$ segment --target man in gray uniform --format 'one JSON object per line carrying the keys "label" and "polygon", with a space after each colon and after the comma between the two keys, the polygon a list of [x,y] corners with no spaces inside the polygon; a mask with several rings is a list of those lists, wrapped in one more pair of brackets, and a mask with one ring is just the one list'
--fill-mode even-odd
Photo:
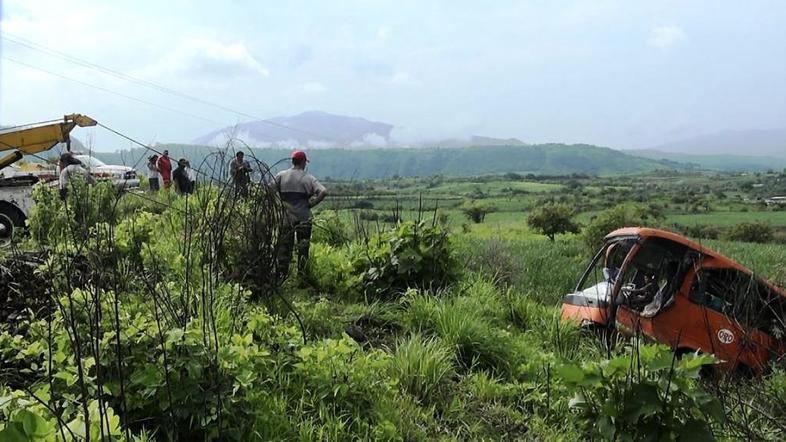
{"label": "man in gray uniform", "polygon": [[291,156],[292,168],[279,172],[275,177],[275,184],[282,200],[287,205],[288,213],[288,218],[282,233],[278,256],[278,264],[281,277],[286,277],[293,253],[293,247],[297,240],[298,252],[298,274],[302,281],[305,271],[308,258],[312,226],[311,221],[311,209],[322,201],[327,194],[326,188],[313,176],[305,171],[305,166],[308,161],[304,151],[294,151]]}

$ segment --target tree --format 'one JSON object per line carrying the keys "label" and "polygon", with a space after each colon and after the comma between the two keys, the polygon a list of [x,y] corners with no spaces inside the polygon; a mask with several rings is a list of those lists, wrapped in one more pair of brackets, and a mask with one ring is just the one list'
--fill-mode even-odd
{"label": "tree", "polygon": [[495,207],[487,205],[480,203],[475,203],[473,202],[468,204],[461,208],[461,210],[467,218],[476,223],[481,223],[485,220],[485,216],[489,213],[495,212],[497,210]]}
{"label": "tree", "polygon": [[585,242],[589,247],[594,248],[599,246],[607,234],[619,228],[626,227],[646,226],[657,227],[664,217],[657,206],[631,205],[621,205],[607,209],[597,214],[585,228],[583,234]]}
{"label": "tree", "polygon": [[569,233],[579,233],[580,227],[573,219],[573,211],[569,205],[557,203],[548,203],[539,207],[530,213],[527,218],[527,223],[531,228],[540,233],[547,236],[553,242],[556,234]]}
{"label": "tree", "polygon": [[743,222],[734,226],[727,232],[726,237],[728,240],[735,241],[759,243],[765,243],[773,241],[773,229],[771,225],[763,222]]}

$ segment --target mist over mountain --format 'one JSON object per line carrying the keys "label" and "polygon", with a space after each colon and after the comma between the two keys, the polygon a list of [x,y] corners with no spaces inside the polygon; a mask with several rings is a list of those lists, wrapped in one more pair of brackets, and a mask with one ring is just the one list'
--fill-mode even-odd
{"label": "mist over mountain", "polygon": [[773,129],[769,130],[730,130],[697,136],[654,146],[647,150],[663,152],[696,155],[733,155],[756,156],[767,156],[786,159],[786,129]]}
{"label": "mist over mountain", "polygon": [[371,121],[364,118],[337,115],[319,111],[309,111],[297,115],[285,117],[275,117],[267,120],[246,122],[216,130],[195,139],[193,144],[219,146],[225,144],[228,138],[240,139],[250,145],[262,147],[293,146],[318,148],[339,146],[348,147],[385,146],[389,141],[393,125],[381,122]]}
{"label": "mist over mountain", "polygon": [[396,138],[393,124],[368,120],[364,118],[338,115],[320,111],[311,111],[288,117],[277,117],[266,120],[248,122],[212,131],[193,140],[193,144],[200,145],[223,146],[229,138],[238,139],[251,146],[260,147],[343,148],[423,147],[457,147],[480,146],[522,146],[526,144],[515,138],[503,139],[476,135],[432,140],[407,138],[406,140]]}

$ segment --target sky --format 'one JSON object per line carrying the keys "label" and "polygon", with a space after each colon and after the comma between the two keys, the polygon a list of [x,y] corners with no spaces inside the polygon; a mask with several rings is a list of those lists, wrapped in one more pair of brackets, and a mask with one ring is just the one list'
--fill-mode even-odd
{"label": "sky", "polygon": [[[143,142],[187,142],[214,129],[257,118],[268,118],[314,110],[361,117],[396,125],[393,136],[406,141],[477,135],[518,138],[526,142],[588,143],[624,149],[648,147],[692,136],[726,130],[786,128],[786,1],[665,0],[659,1],[600,0],[592,1],[415,1],[403,0],[285,1],[198,1],[0,0],[0,125],[42,121],[78,111]],[[96,129],[87,134],[97,150],[128,148],[129,143]],[[86,66],[63,59],[63,54],[93,64]],[[224,109],[187,99],[183,95],[219,105]]]}

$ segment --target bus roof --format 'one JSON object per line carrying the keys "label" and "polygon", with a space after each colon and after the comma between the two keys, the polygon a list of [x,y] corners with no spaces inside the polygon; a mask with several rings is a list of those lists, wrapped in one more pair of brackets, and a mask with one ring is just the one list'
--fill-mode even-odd
{"label": "bus roof", "polygon": [[645,239],[652,238],[660,238],[681,244],[706,256],[713,258],[720,267],[732,268],[738,270],[755,277],[769,286],[776,291],[782,296],[786,297],[786,290],[777,286],[771,282],[754,274],[754,272],[737,262],[703,245],[676,233],[654,228],[640,227],[624,227],[611,232],[605,238],[606,241],[619,237],[629,237],[633,236]]}

